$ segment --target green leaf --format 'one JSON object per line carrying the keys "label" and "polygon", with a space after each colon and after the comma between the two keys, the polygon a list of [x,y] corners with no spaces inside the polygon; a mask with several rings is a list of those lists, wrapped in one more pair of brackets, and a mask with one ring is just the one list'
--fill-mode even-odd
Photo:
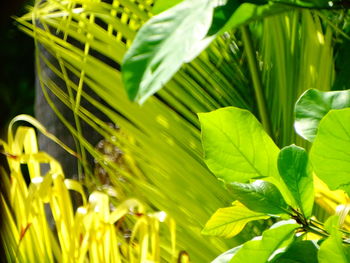
{"label": "green leaf", "polygon": [[218,1],[206,0],[186,0],[158,15],[153,17],[141,28],[131,46],[125,55],[122,67],[122,74],[124,85],[130,99],[143,103],[147,98],[163,87],[178,70],[184,62],[190,61],[200,53],[214,39],[213,37],[204,39],[211,23],[214,7]]}
{"label": "green leaf", "polygon": [[273,214],[280,214],[287,213],[289,209],[287,204],[279,191],[272,183],[261,180],[258,180],[250,184],[238,183],[231,183],[227,184],[227,188],[232,191],[234,197],[248,208],[251,210],[262,213]]}
{"label": "green leaf", "polygon": [[235,0],[228,0],[226,4],[222,6],[219,6],[214,9],[213,20],[210,28],[208,32],[208,35],[213,35],[219,32],[224,26],[235,11],[241,4],[239,1]]}
{"label": "green leaf", "polygon": [[250,3],[244,3],[232,9],[232,6],[236,4],[229,0],[227,4],[219,8],[215,9],[214,17],[212,25],[209,30],[208,35],[219,34],[223,33],[247,24],[253,21],[290,10],[290,7],[286,7],[285,5],[277,4],[272,3],[264,5],[257,5]]}
{"label": "green leaf", "polygon": [[243,245],[242,245],[235,247],[227,251],[220,255],[211,262],[212,263],[228,263],[232,258],[239,250]]}
{"label": "green leaf", "polygon": [[213,22],[211,27],[209,30],[208,35],[221,34],[228,31],[243,25],[245,25],[257,20],[266,18],[266,17],[289,11],[293,8],[298,8],[302,7],[307,8],[329,8],[329,0],[301,1],[279,0],[268,1],[260,0],[255,0],[243,1],[244,3],[238,1],[230,0],[232,1],[227,1],[226,5],[221,6],[215,9]]}
{"label": "green leaf", "polygon": [[339,225],[339,220],[338,216],[330,216],[325,223],[326,230],[330,233],[330,237],[329,237],[321,244],[320,249],[318,255],[318,259],[320,263],[331,263],[335,262],[340,263],[348,263],[347,258],[346,250],[342,243],[342,235],[338,229]]}
{"label": "green leaf", "polygon": [[249,111],[240,109],[233,107],[227,107],[207,113],[199,113],[199,119],[201,124],[202,134],[202,142],[204,150],[205,161],[209,169],[219,178],[227,182],[245,182],[252,178],[275,177],[279,177],[277,169],[277,165],[278,148],[266,133],[261,125],[253,115]]}
{"label": "green leaf", "polygon": [[331,91],[327,92],[319,91],[314,89],[310,89],[301,95],[295,106],[295,128],[297,133],[305,139],[312,143],[316,135],[319,123],[324,116],[332,109],[342,109],[350,106],[350,90],[340,91]]}
{"label": "green leaf", "polygon": [[[327,9],[333,6],[334,5],[332,1],[332,5],[328,4],[331,2],[328,0],[271,0],[276,3],[282,3],[291,6],[299,7],[304,8],[322,9],[326,8]],[[336,4],[336,1],[333,2]]]}
{"label": "green leaf", "polygon": [[220,236],[228,238],[232,237],[238,234],[244,227],[248,222],[256,220],[265,219],[269,219],[267,218],[271,217],[263,213],[259,213],[252,211],[248,209],[241,204],[237,203],[231,207],[223,208],[218,209],[209,220],[206,224],[204,230],[203,228],[202,234],[217,236]]}
{"label": "green leaf", "polygon": [[300,240],[302,241],[297,241],[292,243],[287,249],[286,251],[276,255],[271,262],[272,263],[318,263],[317,256],[318,251],[319,247],[316,241],[310,240]]}
{"label": "green leaf", "polygon": [[293,241],[294,237],[294,231],[300,226],[293,220],[286,221],[282,221],[275,224],[269,229],[265,231],[260,239],[254,239],[245,243],[234,255],[230,262],[231,263],[266,263],[271,256],[277,249],[287,247]]}
{"label": "green leaf", "polygon": [[302,212],[307,217],[311,216],[314,200],[314,191],[312,174],[308,166],[308,157],[307,153],[303,148],[293,145],[286,147],[282,149],[279,155],[278,162],[278,166],[279,172],[281,176]]}
{"label": "green leaf", "polygon": [[172,1],[166,0],[157,0],[154,5],[152,9],[152,11],[154,14],[158,14],[166,10],[167,10],[183,1],[184,0],[170,0]]}
{"label": "green leaf", "polygon": [[326,183],[332,191],[340,188],[349,192],[348,184],[350,183],[350,124],[350,108],[346,109],[338,110],[331,110],[320,122],[317,135],[310,151],[310,158],[316,175]]}

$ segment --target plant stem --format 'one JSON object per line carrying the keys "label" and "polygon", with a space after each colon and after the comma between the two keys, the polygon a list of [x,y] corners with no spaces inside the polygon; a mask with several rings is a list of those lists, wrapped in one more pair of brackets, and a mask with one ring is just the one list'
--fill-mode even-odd
{"label": "plant stem", "polygon": [[329,237],[329,234],[325,232],[321,229],[320,228],[309,225],[308,226],[304,226],[305,230],[308,232],[310,232],[325,238]]}
{"label": "plant stem", "polygon": [[[341,228],[338,228],[338,230],[345,234],[350,235],[350,231],[345,230]],[[311,223],[315,222],[316,223],[323,226],[324,224],[323,223],[313,219],[310,219]]]}
{"label": "plant stem", "polygon": [[309,219],[310,221],[323,226],[324,224],[321,222],[317,220],[313,219]]}
{"label": "plant stem", "polygon": [[[304,224],[304,229],[309,232],[311,232],[318,235],[326,238],[330,236],[329,235],[324,229],[317,227],[319,226],[314,225],[312,221],[309,222],[311,223],[305,226]],[[342,241],[345,244],[349,245],[350,243],[348,240],[343,238]],[[337,229],[340,231],[344,233],[350,233],[346,231],[341,230],[343,229]]]}
{"label": "plant stem", "polygon": [[259,116],[263,126],[268,134],[272,137],[272,131],[271,124],[267,110],[266,102],[262,87],[262,83],[260,77],[255,51],[254,52],[252,41],[249,30],[247,26],[242,26],[241,30],[242,32],[242,38],[244,46],[245,51],[247,55],[248,65],[252,80],[258,108]]}

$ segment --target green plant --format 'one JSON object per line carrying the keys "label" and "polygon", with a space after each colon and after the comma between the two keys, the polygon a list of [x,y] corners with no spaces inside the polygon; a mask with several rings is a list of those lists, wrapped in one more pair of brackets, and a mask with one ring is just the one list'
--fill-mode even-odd
{"label": "green plant", "polygon": [[[292,118],[293,108],[289,102],[294,100],[306,87],[292,83],[307,83],[312,87],[317,87],[320,82],[325,90],[330,89],[333,80],[332,39],[347,20],[343,17],[336,26],[321,17],[329,17],[320,12],[301,9],[292,2],[280,4],[275,1],[268,2],[244,3],[236,11],[235,1],[229,1],[216,9],[209,0],[203,6],[206,15],[214,12],[216,28],[212,27],[203,44],[212,41],[208,48],[189,64],[184,65],[168,83],[166,77],[159,81],[165,88],[146,101],[142,108],[130,102],[124,94],[120,71],[100,58],[105,56],[119,66],[126,51],[137,34],[137,30],[152,16],[151,1],[113,1],[112,5],[101,1],[75,0],[63,1],[38,1],[29,14],[19,19],[23,30],[34,37],[36,42],[58,60],[57,65],[49,62],[39,48],[36,54],[38,75],[44,94],[51,92],[70,108],[76,117],[76,123],[68,123],[56,108],[57,113],[77,140],[79,152],[89,151],[109,172],[113,186],[137,197],[171,215],[177,222],[178,247],[188,252],[194,262],[206,262],[220,252],[248,239],[259,231],[248,231],[233,240],[203,237],[199,234],[206,221],[217,208],[229,205],[232,197],[206,168],[201,159],[199,124],[194,113],[210,111],[225,106],[235,106],[248,109],[261,119],[265,116],[264,127],[272,126],[271,133],[279,147],[293,143]],[[109,141],[123,150],[126,156],[134,160],[132,171],[124,171],[97,151],[81,134],[79,128],[80,121],[85,121]],[[82,96],[107,116],[127,135],[127,139],[111,129],[108,125],[80,105]],[[85,89],[90,89],[104,100],[108,107],[97,102]],[[129,180],[131,184],[121,184],[115,175],[121,173]],[[244,43],[239,25],[249,25]],[[52,76],[58,77],[65,83],[67,90],[59,86]],[[149,71],[170,66],[154,63]],[[70,39],[83,43],[83,47],[72,45]],[[248,75],[258,68],[258,73],[253,76],[255,85]],[[92,175],[89,167],[84,166],[83,173]],[[180,62],[176,60],[176,65],[170,65],[172,74]],[[205,29],[198,23],[199,31],[204,34]],[[71,73],[79,82],[73,81],[67,72]],[[325,58],[323,64],[319,63],[319,57]],[[284,43],[277,47],[269,43]],[[192,16],[189,12],[176,14]],[[325,1],[311,1],[329,5]],[[311,2],[299,1],[297,5]],[[277,16],[269,16],[287,10]],[[199,1],[192,1],[198,7]],[[236,32],[231,32],[230,28],[235,28]],[[246,61],[249,56],[250,67]],[[44,66],[50,70],[41,70]]]}
{"label": "green plant", "polygon": [[[194,262],[204,262],[215,257],[218,253],[236,244],[235,240],[226,240],[203,237],[200,232],[206,221],[217,208],[228,205],[230,198],[228,193],[207,169],[201,159],[201,153],[199,124],[194,112],[212,110],[220,106],[220,96],[212,96],[213,92],[206,93],[204,85],[199,85],[215,67],[214,61],[201,60],[185,70],[171,84],[171,93],[165,91],[158,97],[151,98],[141,107],[129,101],[123,89],[119,70],[104,61],[91,50],[96,50],[116,64],[120,64],[125,51],[142,23],[149,18],[151,4],[146,1],[141,5],[137,5],[131,1],[124,1],[123,5],[117,3],[113,5],[98,1],[72,1],[62,2],[52,0],[38,3],[27,16],[19,19],[23,26],[23,30],[34,37],[37,45],[41,45],[36,54],[38,76],[44,93],[56,96],[76,115],[77,123],[69,123],[57,109],[48,96],[49,102],[75,137],[79,144],[78,150],[83,161],[82,149],[90,153],[108,172],[112,187],[123,192],[122,198],[135,197],[158,210],[164,211],[176,221],[177,249],[186,251]],[[81,135],[78,128],[81,121],[88,123],[109,142],[123,151],[125,159],[131,160],[128,169],[122,169],[106,156],[102,154]],[[228,94],[225,104],[231,105],[226,76],[232,76],[231,69],[224,60],[221,64],[228,72],[212,74],[212,83],[221,83],[222,94]],[[81,96],[85,99],[120,127],[119,133],[79,104]],[[85,184],[92,190],[103,188],[95,179],[90,167],[83,165],[83,172],[86,177]],[[215,59],[219,49],[225,42],[221,40],[209,50],[208,55]],[[59,63],[50,63],[41,52],[43,48],[57,59]],[[95,98],[89,95],[91,91],[101,97],[107,104],[98,103]],[[72,38],[85,44],[83,48],[75,46],[68,41]],[[123,176],[128,183],[121,183],[119,174]],[[70,79],[71,75],[80,80],[78,83]],[[244,78],[229,77],[244,82]],[[237,240],[246,240],[242,234]],[[59,86],[64,81],[65,87]],[[88,42],[86,33],[90,36]],[[197,74],[197,80],[192,79]],[[84,10],[80,7],[84,3]],[[48,70],[43,70],[44,65]]]}
{"label": "green plant", "polygon": [[[120,202],[113,201],[113,194],[108,195],[100,191],[95,191],[87,196],[81,183],[70,179],[65,179],[60,164],[49,155],[38,150],[35,131],[32,127],[19,126],[14,135],[13,126],[17,121],[27,121],[63,146],[66,147],[48,132],[37,122],[31,117],[24,115],[19,115],[10,123],[8,133],[8,143],[0,140],[0,144],[4,149],[0,152],[6,156],[10,172],[9,174],[2,167],[0,172],[5,191],[0,194],[0,204],[3,212],[2,217],[1,241],[4,245],[5,251],[4,259],[8,262],[121,262],[151,262],[170,261],[177,258],[176,244],[175,223],[166,213],[159,211],[154,211],[135,198],[130,198]],[[82,205],[74,211],[69,191],[78,192],[82,198]],[[49,165],[49,170],[45,175],[41,174],[40,165]],[[25,178],[24,167],[28,167],[28,174],[29,178]],[[51,223],[47,216],[48,209],[52,215]],[[50,226],[53,220],[55,227]],[[28,186],[25,179],[29,180]]]}
{"label": "green plant", "polygon": [[233,194],[235,201],[231,207],[220,209],[210,218],[203,230],[203,234],[230,237],[237,235],[249,221],[265,219],[272,217],[279,221],[263,233],[261,237],[256,238],[228,251],[217,258],[213,262],[271,262],[284,262],[289,260],[297,262],[349,262],[349,232],[342,228],[350,208],[347,204],[337,207],[337,215],[330,216],[325,223],[319,222],[313,214],[314,194],[313,171],[333,190],[342,189],[348,194],[350,180],[348,176],[350,167],[349,160],[350,148],[348,144],[350,128],[347,124],[350,118],[349,99],[349,91],[323,92],[308,89],[296,103],[296,128],[304,137],[314,140],[310,153],[310,161],[307,153],[303,148],[292,145],[279,150],[263,129],[261,125],[251,113],[245,110],[231,107],[221,109],[208,113],[199,113],[202,130],[202,140],[206,163],[211,171],[220,179]]}
{"label": "green plant", "polygon": [[317,1],[258,1],[221,1],[185,0],[147,21],[140,30],[124,58],[123,65],[123,78],[124,84],[130,98],[143,103],[146,99],[164,86],[179,69],[183,63],[191,61],[198,55],[219,35],[242,26],[242,38],[246,45],[248,61],[256,91],[258,106],[265,124],[267,111],[264,107],[264,101],[260,79],[251,44],[249,29],[245,25],[259,19],[280,13],[290,11],[291,7],[298,8],[307,8],[322,9],[331,7],[336,8],[343,3],[336,1],[330,5],[328,1],[321,0]]}

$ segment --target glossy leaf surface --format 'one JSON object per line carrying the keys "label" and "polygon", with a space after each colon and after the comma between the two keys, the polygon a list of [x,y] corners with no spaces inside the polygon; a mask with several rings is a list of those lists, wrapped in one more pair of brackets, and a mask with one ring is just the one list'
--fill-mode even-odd
{"label": "glossy leaf surface", "polygon": [[328,8],[333,6],[337,6],[337,1],[331,2],[327,0],[273,0],[272,2],[276,3],[280,3],[285,4],[291,6],[299,7],[304,8],[322,9],[326,8],[327,10]]}
{"label": "glossy leaf surface", "polygon": [[345,248],[342,243],[342,239],[340,231],[338,230],[339,224],[339,218],[336,216],[331,216],[325,223],[326,230],[330,233],[330,237],[325,240],[321,245],[319,250],[318,257],[320,263],[330,263],[334,262],[341,263],[346,263],[348,262]]}
{"label": "glossy leaf surface", "polygon": [[237,203],[231,207],[223,208],[218,209],[209,220],[206,225],[202,232],[202,234],[217,236],[222,236],[228,238],[232,237],[238,234],[244,227],[247,223],[251,221],[265,219],[269,219],[267,218],[271,217],[263,213],[258,213],[250,210],[241,204]]}
{"label": "glossy leaf surface", "polygon": [[212,263],[225,263],[230,262],[230,261],[232,258],[239,250],[242,246],[243,245],[236,247],[235,247],[227,251],[220,255],[211,262]]}
{"label": "glossy leaf surface", "polygon": [[272,254],[278,249],[283,247],[287,247],[293,240],[294,232],[299,226],[297,223],[296,225],[293,219],[288,221],[282,221],[275,224],[268,230],[265,231],[260,239],[252,240],[245,243],[240,249],[233,257],[229,263],[266,263]]}
{"label": "glossy leaf surface", "polygon": [[308,157],[307,153],[304,149],[294,145],[286,147],[282,149],[279,155],[278,162],[278,166],[279,172],[283,180],[287,186],[298,206],[306,217],[311,217],[314,200],[314,193],[313,180],[311,172],[308,167]]}
{"label": "glossy leaf surface", "polygon": [[332,191],[339,188],[349,191],[348,186],[350,182],[349,176],[350,172],[350,109],[344,109],[342,110],[331,110],[320,122],[317,135],[311,149],[310,158],[316,175],[326,183]]}
{"label": "glossy leaf surface", "polygon": [[[238,27],[249,23],[255,20],[261,19],[268,16],[277,14],[283,12],[287,10],[286,6],[278,4],[272,4],[258,5],[250,3],[244,3],[238,6],[237,10],[235,12],[231,12],[232,8],[230,5],[230,1],[226,5],[221,7],[220,9],[216,9],[215,11],[213,23],[208,33],[212,35],[216,33],[220,34]],[[290,7],[287,8],[290,9]]]}
{"label": "glossy leaf surface", "polygon": [[300,240],[302,241],[297,241],[293,243],[288,247],[286,251],[281,253],[277,255],[272,259],[271,263],[318,263],[317,255],[319,247],[316,241],[312,240]]}
{"label": "glossy leaf surface", "polygon": [[184,0],[174,0],[170,1],[166,0],[157,0],[154,5],[152,9],[152,11],[154,14],[158,14],[178,4]]}
{"label": "glossy leaf surface", "polygon": [[226,23],[227,23],[234,12],[241,4],[239,1],[235,0],[228,0],[226,4],[215,8],[214,10],[213,19],[211,26],[208,32],[208,35],[213,35],[219,32],[224,32],[222,29],[224,28]]}
{"label": "glossy leaf surface", "polygon": [[158,15],[151,18],[139,31],[132,45],[125,55],[122,67],[122,74],[124,85],[130,99],[143,103],[149,97],[165,85],[181,66],[185,62],[191,60],[199,54],[202,50],[206,48],[213,38],[207,38],[203,40],[210,26],[216,1],[187,0]]}
{"label": "glossy leaf surface", "polygon": [[231,107],[227,107],[207,113],[200,113],[199,118],[202,130],[202,141],[206,163],[209,168],[217,177],[222,179],[226,182],[245,182],[251,178],[274,177],[278,177],[277,164],[278,148],[266,133],[261,125],[253,115],[249,111]]}
{"label": "glossy leaf surface", "polygon": [[326,92],[320,91],[313,89],[308,90],[300,97],[295,106],[295,128],[297,133],[305,139],[311,142],[314,141],[317,131],[319,123],[324,116],[332,109],[342,109],[350,106],[350,90],[340,91],[332,91]]}
{"label": "glossy leaf surface", "polygon": [[288,212],[288,206],[278,189],[271,183],[262,180],[258,180],[250,184],[238,183],[231,183],[227,185],[228,189],[232,192],[234,197],[251,210],[262,213],[273,214],[282,214]]}
{"label": "glossy leaf surface", "polygon": [[329,7],[328,2],[323,0],[319,1],[282,1],[278,0],[272,1],[267,1],[261,0],[240,2],[235,0],[229,0],[226,4],[215,9],[213,21],[208,33],[207,35],[220,34],[257,20],[266,18],[266,17],[289,11],[294,7],[318,8],[322,8]]}

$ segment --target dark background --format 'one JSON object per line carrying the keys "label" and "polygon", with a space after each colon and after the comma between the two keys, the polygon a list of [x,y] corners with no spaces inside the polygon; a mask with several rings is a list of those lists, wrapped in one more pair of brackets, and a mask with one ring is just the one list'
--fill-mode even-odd
{"label": "dark background", "polygon": [[[34,103],[35,77],[34,70],[34,42],[30,37],[19,31],[12,16],[20,16],[26,12],[26,6],[34,1],[18,0],[8,0],[6,4],[2,3],[0,10],[0,139],[7,141],[7,127],[10,120],[17,115],[23,113],[33,115]],[[0,166],[6,168],[6,159],[4,155],[0,153]],[[3,222],[1,216],[3,207],[0,205],[0,232],[2,233]],[[2,242],[0,240],[0,255],[4,256],[5,252]],[[0,191],[4,193],[3,185],[0,177]],[[0,262],[2,262],[6,259],[1,257]]]}
{"label": "dark background", "polygon": [[15,21],[12,17],[21,15],[26,13],[26,7],[33,1],[23,0],[9,0],[6,4],[1,6],[0,13],[0,87],[0,138],[6,139],[7,126],[10,120],[17,115],[23,113],[33,115],[34,95],[34,85],[35,81],[34,72],[34,43],[32,38],[26,35],[18,29]]}

